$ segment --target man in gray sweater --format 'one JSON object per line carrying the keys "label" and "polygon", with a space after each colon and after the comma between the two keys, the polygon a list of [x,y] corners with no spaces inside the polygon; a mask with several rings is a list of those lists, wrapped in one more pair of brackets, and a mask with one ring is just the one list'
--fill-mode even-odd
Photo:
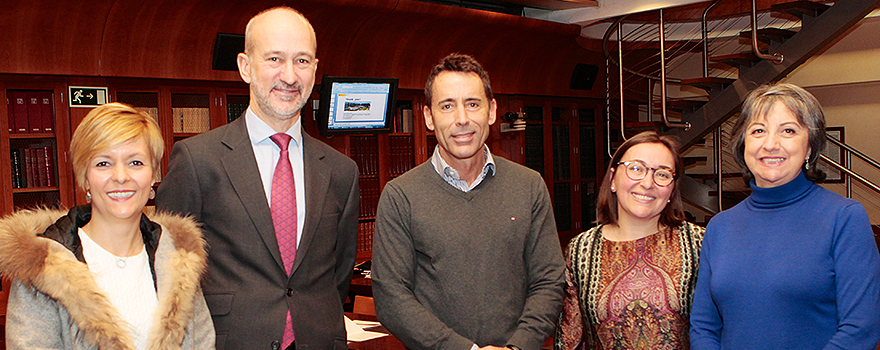
{"label": "man in gray sweater", "polygon": [[426,102],[424,113],[428,128],[434,131],[439,144],[431,159],[388,183],[381,195],[377,215],[377,229],[373,249],[373,286],[377,314],[381,323],[410,349],[511,349],[538,350],[552,331],[562,305],[564,264],[549,195],[545,183],[537,172],[502,158],[492,156],[485,142],[496,117],[497,104],[493,97],[488,75],[471,56],[453,54],[444,58],[432,71],[425,88]]}

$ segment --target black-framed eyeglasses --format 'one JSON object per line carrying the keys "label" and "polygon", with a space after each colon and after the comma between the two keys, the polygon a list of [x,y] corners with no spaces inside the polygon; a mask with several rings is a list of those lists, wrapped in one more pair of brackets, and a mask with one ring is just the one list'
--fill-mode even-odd
{"label": "black-framed eyeglasses", "polygon": [[653,181],[657,186],[664,187],[668,186],[675,180],[676,176],[675,172],[667,168],[659,167],[661,168],[652,168],[647,166],[644,162],[636,160],[637,161],[619,162],[615,166],[624,165],[627,175],[631,180],[638,181],[643,179],[646,177],[649,170],[653,171],[653,175],[652,177]]}

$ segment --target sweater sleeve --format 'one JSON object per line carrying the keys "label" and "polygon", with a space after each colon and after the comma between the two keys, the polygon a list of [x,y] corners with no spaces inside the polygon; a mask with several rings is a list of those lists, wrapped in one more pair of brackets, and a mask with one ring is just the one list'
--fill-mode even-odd
{"label": "sweater sleeve", "polygon": [[880,261],[867,215],[863,206],[856,202],[842,209],[838,217],[835,235],[831,253],[834,261],[838,323],[837,331],[829,342],[825,345],[824,349],[857,349],[874,350],[880,340],[880,266]]}
{"label": "sweater sleeve", "polygon": [[712,276],[711,263],[712,235],[716,233],[716,229],[711,221],[706,230],[702,243],[697,281],[694,293],[692,310],[691,310],[689,335],[691,348],[696,350],[715,349],[720,349],[720,338],[723,325],[719,311],[712,297],[710,288]]}
{"label": "sweater sleeve", "polygon": [[417,300],[414,293],[415,261],[415,250],[410,233],[409,212],[405,197],[397,187],[390,184],[383,190],[378,204],[373,249],[372,281],[377,315],[380,321],[389,331],[409,348],[416,349],[439,349],[470,350],[474,342],[458,334],[439,319]]}
{"label": "sweater sleeve", "polygon": [[532,188],[534,200],[533,204],[531,230],[530,235],[523,258],[528,272],[529,285],[522,314],[519,319],[517,328],[506,345],[514,345],[523,349],[540,349],[545,340],[550,336],[554,328],[562,307],[563,291],[565,285],[564,276],[564,264],[549,193],[543,180],[537,177]]}

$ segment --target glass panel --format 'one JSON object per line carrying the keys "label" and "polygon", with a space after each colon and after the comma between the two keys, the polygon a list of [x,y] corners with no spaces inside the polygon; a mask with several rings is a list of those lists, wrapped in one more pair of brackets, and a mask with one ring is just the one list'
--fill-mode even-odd
{"label": "glass panel", "polygon": [[351,158],[357,162],[361,176],[377,176],[379,171],[378,166],[378,138],[374,135],[368,135],[366,136],[351,136],[350,139]]}
{"label": "glass panel", "polygon": [[249,95],[227,95],[227,123],[233,121],[244,114],[249,104]]}
{"label": "glass panel", "polygon": [[411,169],[414,165],[414,153],[413,136],[403,136],[393,135],[389,137],[390,149],[390,171],[392,178],[400,175]]}
{"label": "glass panel", "polygon": [[377,177],[359,178],[359,184],[361,192],[360,194],[359,215],[359,219],[371,219],[375,218],[377,205],[379,198],[380,189],[379,184],[379,180]]}
{"label": "glass panel", "polygon": [[561,107],[553,107],[551,110],[551,120],[554,121],[562,121],[567,120],[566,115],[565,113],[569,110],[568,109]]}
{"label": "glass panel", "polygon": [[395,114],[394,127],[394,132],[405,133],[412,133],[413,131],[414,120],[413,117],[413,110],[412,101],[404,100],[397,100],[397,113]]}
{"label": "glass panel", "polygon": [[595,181],[590,180],[588,181],[582,181],[581,184],[582,191],[581,196],[581,211],[582,209],[581,217],[584,224],[583,227],[584,231],[593,226],[593,223],[596,219],[596,202],[597,198],[596,183]]}
{"label": "glass panel", "polygon": [[[56,165],[57,153],[56,140],[53,138],[28,138],[24,139],[10,139],[10,162],[12,177],[12,188],[53,188],[57,186],[57,172]],[[48,206],[53,203],[47,203]]]}
{"label": "glass panel", "polygon": [[427,158],[430,159],[433,155],[435,149],[438,144],[438,142],[435,136],[433,135],[427,135],[426,140],[427,149],[426,150]]}
{"label": "glass panel", "polygon": [[525,116],[525,120],[530,121],[543,121],[543,108],[536,106],[525,106],[524,109]]}
{"label": "glass panel", "polygon": [[595,155],[596,157],[595,140],[596,135],[594,126],[584,125],[579,125],[580,161],[580,174],[581,178],[592,178],[601,177],[601,175],[596,173],[596,168]]}
{"label": "glass panel", "polygon": [[118,102],[126,103],[132,106],[137,110],[145,112],[158,122],[159,121],[158,112],[158,94],[151,92],[117,92],[117,98]]}
{"label": "glass panel", "polygon": [[553,154],[554,180],[566,180],[571,178],[570,134],[570,128],[565,125],[553,125],[553,136],[552,140]]}
{"label": "glass panel", "polygon": [[579,120],[580,123],[591,123],[591,124],[595,122],[595,109],[589,108],[582,108],[578,110]]}
{"label": "glass panel", "polygon": [[172,106],[172,111],[173,131],[176,133],[201,133],[210,130],[210,114],[209,110],[210,104],[209,94],[172,94],[171,98]]}
{"label": "glass panel", "polygon": [[542,177],[544,174],[544,150],[543,125],[539,124],[527,124],[525,132],[525,162],[526,166],[541,173]]}
{"label": "glass panel", "polygon": [[568,231],[572,229],[571,194],[571,186],[569,182],[554,183],[554,195],[553,204],[556,222],[558,231]]}

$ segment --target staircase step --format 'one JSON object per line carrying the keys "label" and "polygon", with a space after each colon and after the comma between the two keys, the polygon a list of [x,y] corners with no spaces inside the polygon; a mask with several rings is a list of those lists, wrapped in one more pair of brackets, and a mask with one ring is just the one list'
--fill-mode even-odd
{"label": "staircase step", "polygon": [[[666,102],[667,107],[672,106],[678,106],[676,107],[687,106],[698,107],[704,105],[707,101],[696,100],[680,99],[670,99]],[[655,107],[659,107],[663,104],[659,101],[655,101],[654,104]]]}
{"label": "staircase step", "polygon": [[[768,43],[774,42],[778,43],[782,43],[789,38],[798,33],[795,31],[785,29],[770,27],[757,30],[758,40],[761,42]],[[751,29],[740,33],[740,37],[751,39],[752,35]]]}
{"label": "staircase step", "polygon": [[746,67],[750,67],[754,64],[761,61],[754,53],[750,52],[740,52],[740,53],[712,56],[708,59],[713,62],[718,62],[723,63],[736,68]]}
{"label": "staircase step", "polygon": [[654,121],[643,121],[641,122],[625,122],[624,125],[627,131],[629,131],[632,129],[639,129],[639,131],[652,130],[658,130],[664,126],[664,122]]}
{"label": "staircase step", "polygon": [[708,158],[707,156],[692,156],[690,157],[683,157],[684,166],[686,167],[699,163],[703,163],[707,162]]}
{"label": "staircase step", "polygon": [[681,82],[682,85],[687,85],[696,87],[704,90],[710,93],[714,91],[720,91],[722,90],[735,81],[736,80],[731,78],[709,77],[701,77],[699,78],[682,79]]}
{"label": "staircase step", "polygon": [[[697,109],[701,107],[707,103],[707,101],[694,100],[682,99],[671,99],[666,101],[666,108],[671,111],[680,112],[688,111],[690,112]],[[659,109],[662,105],[661,101],[654,102],[654,107]]]}
{"label": "staircase step", "polygon": [[794,2],[783,3],[772,5],[770,8],[771,11],[788,13],[803,20],[806,17],[817,17],[831,6],[830,5],[811,1],[792,1]]}

